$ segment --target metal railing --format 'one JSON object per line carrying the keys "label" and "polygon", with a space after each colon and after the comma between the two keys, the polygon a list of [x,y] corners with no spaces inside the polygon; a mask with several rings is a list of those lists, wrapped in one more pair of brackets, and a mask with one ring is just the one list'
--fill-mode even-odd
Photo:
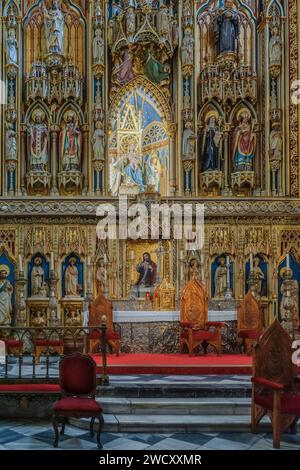
{"label": "metal railing", "polygon": [[[59,375],[59,361],[63,356],[76,351],[88,354],[101,354],[101,374],[97,376],[97,382],[103,385],[109,385],[109,380],[107,369],[107,349],[106,320],[102,319],[102,324],[98,327],[94,326],[50,327],[24,327],[0,326],[0,341],[5,342],[5,354],[1,356],[0,365],[0,383],[57,383]],[[93,352],[89,351],[89,340],[92,334],[94,338],[99,336],[99,351]],[[37,355],[37,346],[41,345],[42,340],[42,347]]]}

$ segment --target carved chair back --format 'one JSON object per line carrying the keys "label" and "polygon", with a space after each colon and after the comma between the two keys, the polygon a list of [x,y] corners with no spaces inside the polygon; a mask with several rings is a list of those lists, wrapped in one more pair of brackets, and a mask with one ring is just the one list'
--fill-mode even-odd
{"label": "carved chair back", "polygon": [[206,323],[208,320],[208,303],[206,294],[205,290],[203,286],[198,279],[195,278],[186,283],[182,293],[180,306],[181,322],[187,322],[196,324],[204,328]]}
{"label": "carved chair back", "polygon": [[102,322],[101,319],[104,314],[106,317],[106,324],[108,330],[113,330],[113,312],[112,303],[106,298],[100,289],[97,296],[91,304],[89,308],[89,326],[95,326],[100,327]]}
{"label": "carved chair back", "polygon": [[250,290],[245,296],[245,297],[240,304],[238,308],[237,314],[238,326],[237,324],[238,331],[245,330],[250,330],[261,331],[262,327],[260,307],[258,302],[251,292]]}
{"label": "carved chair back", "polygon": [[296,374],[296,367],[292,362],[292,340],[286,331],[282,327],[277,318],[265,331],[253,349],[253,376],[263,378],[284,385],[287,389],[292,388],[293,379]]}

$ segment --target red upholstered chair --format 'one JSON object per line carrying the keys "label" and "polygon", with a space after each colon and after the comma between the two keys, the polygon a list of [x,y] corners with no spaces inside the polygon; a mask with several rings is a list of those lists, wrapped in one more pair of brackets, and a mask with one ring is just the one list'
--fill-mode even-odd
{"label": "red upholstered chair", "polygon": [[253,347],[253,343],[258,340],[263,331],[261,317],[261,312],[260,307],[258,302],[250,290],[243,299],[238,307],[237,314],[237,329],[238,345],[240,349],[245,345],[247,354],[250,355]]}
{"label": "red upholstered chair", "polygon": [[292,352],[292,341],[290,337],[281,326],[276,319],[263,334],[253,349],[253,366],[252,389],[251,420],[251,426],[252,432],[254,432],[263,416],[268,414],[272,422],[273,436],[273,448],[279,448],[281,433],[290,427],[291,432],[296,433],[296,427],[298,419],[300,416],[300,394],[294,392],[294,380],[296,373],[296,366],[291,362]]}
{"label": "red upholstered chair", "polygon": [[198,279],[194,278],[187,283],[182,292],[180,310],[181,317],[180,326],[180,351],[182,352],[186,345],[191,356],[195,349],[201,344],[204,349],[205,354],[209,345],[213,346],[219,356],[221,352],[221,329],[224,325],[224,323],[218,322],[208,322],[208,303],[206,294],[204,288]]}
{"label": "red upholstered chair", "polygon": [[118,357],[119,355],[121,345],[119,333],[115,332],[113,328],[113,314],[112,303],[106,299],[102,291],[100,289],[97,296],[90,306],[89,311],[89,326],[92,327],[92,326],[97,327],[97,330],[91,330],[88,338],[89,342],[89,353],[97,352],[99,348],[102,333],[100,328],[102,321],[102,316],[105,315],[106,317],[106,324],[107,328],[106,333],[107,342]]}
{"label": "red upholstered chair", "polygon": [[82,418],[91,418],[90,427],[91,438],[93,435],[93,428],[96,417],[99,421],[99,425],[97,433],[97,442],[98,448],[102,448],[100,437],[104,424],[102,413],[102,409],[99,403],[95,400],[96,382],[96,363],[90,356],[79,353],[75,353],[62,358],[59,365],[59,382],[62,395],[62,398],[53,405],[53,417],[52,421],[55,433],[54,447],[58,446],[59,435],[58,424],[62,422],[61,434],[63,435],[67,418],[73,417]]}

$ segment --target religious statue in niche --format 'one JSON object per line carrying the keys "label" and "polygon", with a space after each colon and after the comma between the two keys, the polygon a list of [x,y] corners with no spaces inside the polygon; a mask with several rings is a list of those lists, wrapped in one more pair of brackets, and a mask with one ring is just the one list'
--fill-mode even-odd
{"label": "religious statue in niche", "polygon": [[29,143],[29,159],[30,171],[37,172],[43,172],[47,170],[48,156],[48,129],[45,123],[45,114],[42,109],[38,108],[33,112],[32,117],[33,123],[28,125]]}
{"label": "religious statue in niche", "polygon": [[77,326],[81,326],[81,317],[80,310],[75,308],[69,308],[71,309],[67,309],[65,316],[65,325],[71,327]]}
{"label": "religious statue in niche", "polygon": [[260,266],[260,259],[257,255],[253,260],[253,269],[255,284],[255,290],[257,295],[260,296],[263,294],[263,284],[265,277],[265,276]]}
{"label": "religious statue in niche", "polygon": [[10,273],[10,270],[8,266],[4,264],[0,266],[0,325],[7,325],[11,323],[12,305],[11,300],[12,296],[13,288],[11,284],[8,279],[7,279]]}
{"label": "religious statue in niche", "polygon": [[131,42],[133,41],[136,25],[136,21],[134,8],[136,8],[134,6],[130,5],[125,14],[126,22],[126,33],[128,41]]}
{"label": "religious statue in niche", "polygon": [[6,40],[5,44],[6,48],[6,63],[9,65],[17,65],[18,61],[18,51],[17,53],[18,47],[18,43],[16,37],[16,33],[14,29],[9,29]]}
{"label": "religious statue in niche", "polygon": [[45,309],[38,309],[32,312],[31,322],[31,326],[36,327],[45,327],[46,325],[46,313]]}
{"label": "religious statue in niche", "polygon": [[256,144],[256,135],[253,128],[254,127],[254,123],[250,115],[249,111],[243,109],[238,116],[238,124],[234,132],[233,139],[233,145],[234,167],[235,171],[253,171],[253,161],[255,156]]}
{"label": "religious statue in niche", "polygon": [[102,258],[98,260],[97,264],[96,277],[96,281],[97,293],[102,292],[104,292],[106,277],[106,270],[104,260],[103,258]]}
{"label": "religious statue in niche", "polygon": [[69,264],[65,272],[65,290],[66,296],[74,296],[78,297],[79,295],[80,290],[79,281],[79,276],[78,269],[76,265],[76,258],[72,256],[69,260]]}
{"label": "religious statue in niche", "polygon": [[95,124],[95,129],[92,140],[93,148],[93,160],[104,160],[104,133],[103,126],[102,122],[98,121]]}
{"label": "religious statue in niche", "polygon": [[101,29],[97,28],[95,31],[95,36],[93,42],[93,62],[96,64],[103,64],[104,62],[104,42]]}
{"label": "religious statue in niche", "polygon": [[[289,268],[290,270],[290,275],[291,279],[289,279],[289,290],[290,297],[292,301],[291,309],[292,315],[292,320],[294,329],[299,329],[299,287],[297,279],[292,279],[293,275],[293,270]],[[286,312],[285,306],[286,302],[287,291],[288,289],[285,287],[283,282],[281,282],[280,291],[282,295],[280,306],[280,313],[281,319],[285,318]],[[280,275],[282,281],[285,277],[286,271],[286,266],[280,270]]]}
{"label": "religious statue in niche", "polygon": [[12,123],[7,123],[6,126],[6,135],[5,133],[6,140],[5,144],[6,148],[6,160],[17,160],[17,145],[16,132],[14,131]]}
{"label": "religious statue in niche", "polygon": [[34,266],[32,267],[31,276],[31,295],[34,296],[41,296],[41,294],[44,294],[44,289],[45,275],[44,270],[42,266],[42,259],[40,256],[36,256],[34,260]]}
{"label": "religious statue in niche", "polygon": [[136,284],[137,286],[152,287],[155,285],[157,272],[157,267],[156,263],[152,260],[151,259],[150,253],[146,252],[143,255],[142,259],[140,259],[136,269],[139,274],[139,276],[138,280]]}
{"label": "religious statue in niche", "polygon": [[186,28],[183,39],[182,44],[182,64],[183,66],[188,65],[193,65],[194,63],[194,40],[191,28]]}
{"label": "religious statue in niche", "polygon": [[240,28],[239,19],[237,13],[232,9],[233,5],[233,0],[225,0],[224,6],[226,7],[224,11],[222,7],[221,13],[218,17],[216,21],[216,33],[217,55],[225,53],[237,53],[238,49],[238,39],[240,32]]}
{"label": "religious statue in niche", "polygon": [[202,172],[220,170],[220,161],[222,157],[222,134],[217,123],[217,117],[216,113],[212,112],[206,116],[206,123],[203,135],[201,156],[202,162]]}
{"label": "religious statue in niche", "polygon": [[45,6],[43,7],[44,13],[44,17],[46,36],[46,41],[47,53],[50,54],[54,53],[55,54],[63,55],[64,49],[64,23],[65,23],[63,14],[58,5],[58,0],[53,0],[51,9],[47,10]]}
{"label": "religious statue in niche", "polygon": [[224,256],[221,256],[218,261],[218,267],[217,267],[215,272],[214,281],[215,289],[214,298],[219,299],[224,297],[227,285],[227,271],[226,260]]}
{"label": "religious statue in niche", "polygon": [[82,133],[78,128],[77,124],[75,120],[75,113],[72,111],[67,111],[65,118],[65,124],[63,128],[60,133],[60,144],[62,163],[62,170],[68,172],[80,171],[81,156],[82,140]]}
{"label": "religious statue in niche", "polygon": [[273,161],[281,161],[282,159],[282,144],[283,146],[282,137],[282,133],[280,127],[280,122],[273,122],[272,125],[272,129],[270,133],[270,160]]}
{"label": "religious statue in niche", "polygon": [[271,28],[271,35],[269,43],[269,54],[270,66],[280,66],[281,64],[282,50],[282,42],[280,34],[280,28],[278,24],[274,24]]}
{"label": "religious statue in niche", "polygon": [[196,136],[193,130],[192,129],[192,123],[188,121],[185,125],[185,128],[183,132],[182,147],[182,158],[185,160],[193,160],[195,157],[195,146]]}

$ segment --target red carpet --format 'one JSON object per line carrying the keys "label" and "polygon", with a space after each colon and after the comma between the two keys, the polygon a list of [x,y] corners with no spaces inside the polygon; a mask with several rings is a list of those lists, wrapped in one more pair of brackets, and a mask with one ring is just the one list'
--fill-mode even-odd
{"label": "red carpet", "polygon": [[[118,357],[111,355],[107,356],[108,374],[126,375],[129,374],[164,374],[179,375],[202,374],[216,375],[235,374],[244,374],[251,375],[252,371],[252,356],[225,354],[218,357],[214,354],[210,354],[205,356],[196,356],[190,357],[186,354],[140,354],[122,354]],[[93,355],[98,367],[97,368],[98,373],[101,373],[102,367],[102,359],[101,355]]]}

